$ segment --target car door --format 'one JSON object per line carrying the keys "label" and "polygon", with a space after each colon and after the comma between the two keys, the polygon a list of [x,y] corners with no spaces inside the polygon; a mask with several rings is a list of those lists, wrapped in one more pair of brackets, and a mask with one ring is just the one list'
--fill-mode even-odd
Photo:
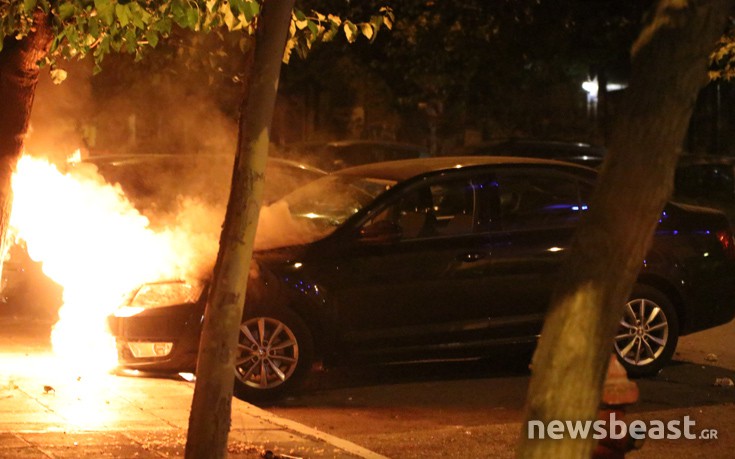
{"label": "car door", "polygon": [[497,336],[533,339],[540,331],[561,260],[567,251],[575,227],[580,217],[587,209],[587,203],[594,184],[577,174],[552,168],[524,167],[498,171],[496,176],[500,201],[501,228],[493,234],[492,263],[487,272],[487,286],[494,296],[493,301],[492,320],[496,322]]}
{"label": "car door", "polygon": [[414,351],[443,351],[449,344],[458,342],[466,331],[467,312],[463,307],[471,302],[477,283],[469,272],[457,268],[478,261],[489,255],[491,240],[479,230],[488,224],[488,203],[484,196],[486,179],[469,174],[451,174],[421,182],[406,189],[392,200],[379,208],[357,229],[356,234],[369,234],[372,228],[381,226],[397,230],[394,237],[377,242],[356,236],[336,263],[336,274],[329,287],[335,300],[340,338],[347,352],[368,355],[377,355],[389,353],[408,354]]}

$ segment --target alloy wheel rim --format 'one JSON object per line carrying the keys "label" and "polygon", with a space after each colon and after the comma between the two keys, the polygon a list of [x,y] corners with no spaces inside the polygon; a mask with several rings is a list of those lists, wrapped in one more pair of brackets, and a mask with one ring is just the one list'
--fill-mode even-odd
{"label": "alloy wheel rim", "polygon": [[660,357],[664,350],[668,341],[669,328],[668,319],[660,306],[651,300],[640,298],[627,302],[624,314],[620,321],[620,326],[615,339],[615,346],[617,354],[626,362],[635,366],[644,366],[650,364]]}
{"label": "alloy wheel rim", "polygon": [[293,374],[297,367],[299,356],[299,349],[298,342],[292,330],[280,321],[272,318],[259,317],[248,320],[241,324],[238,351],[235,366],[236,377],[247,386],[258,389],[270,389],[285,383]]}

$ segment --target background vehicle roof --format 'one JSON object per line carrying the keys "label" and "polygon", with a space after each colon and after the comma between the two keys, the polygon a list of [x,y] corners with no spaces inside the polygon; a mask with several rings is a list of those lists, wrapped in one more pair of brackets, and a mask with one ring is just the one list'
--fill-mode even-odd
{"label": "background vehicle roof", "polygon": [[532,165],[565,167],[585,171],[595,171],[587,167],[561,161],[519,157],[489,156],[464,156],[460,157],[441,157],[412,159],[374,163],[344,169],[334,173],[340,175],[361,176],[379,179],[402,181],[426,173],[485,165]]}
{"label": "background vehicle roof", "polygon": [[[179,161],[184,162],[194,160],[202,161],[208,159],[219,162],[228,161],[234,161],[233,155],[223,154],[154,154],[150,154],[105,155],[95,156],[83,159],[82,162],[100,165],[107,165],[118,166],[125,165],[144,164],[159,161]],[[283,166],[292,167],[320,174],[327,174],[320,169],[299,161],[269,156],[268,161],[270,166]]]}
{"label": "background vehicle roof", "polygon": [[389,141],[365,140],[343,140],[339,141],[319,142],[308,142],[286,145],[281,152],[284,157],[302,160],[328,171],[332,171],[369,163],[422,157],[426,155],[426,149],[418,145]]}
{"label": "background vehicle roof", "polygon": [[721,165],[735,165],[735,157],[729,156],[705,155],[682,155],[679,160],[679,166],[698,165],[706,165],[710,164]]}
{"label": "background vehicle roof", "polygon": [[605,147],[581,142],[511,138],[488,141],[473,145],[462,147],[451,154],[455,156],[485,155],[496,156],[515,156],[562,160],[590,166],[597,166],[602,163],[606,151]]}

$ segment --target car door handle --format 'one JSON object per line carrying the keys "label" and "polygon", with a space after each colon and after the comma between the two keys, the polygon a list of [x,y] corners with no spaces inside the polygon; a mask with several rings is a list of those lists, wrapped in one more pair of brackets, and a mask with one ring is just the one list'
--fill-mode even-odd
{"label": "car door handle", "polygon": [[478,252],[468,252],[462,254],[457,257],[458,260],[463,262],[470,263],[478,261],[487,257],[488,253]]}

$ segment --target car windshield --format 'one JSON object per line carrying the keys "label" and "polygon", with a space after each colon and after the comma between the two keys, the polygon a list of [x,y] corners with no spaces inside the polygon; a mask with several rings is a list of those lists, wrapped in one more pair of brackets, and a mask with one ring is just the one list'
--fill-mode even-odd
{"label": "car windshield", "polygon": [[394,181],[338,174],[325,176],[295,190],[276,203],[262,209],[256,239],[256,248],[260,250],[312,242],[327,236],[350,217],[372,202],[380,194],[395,185]]}

